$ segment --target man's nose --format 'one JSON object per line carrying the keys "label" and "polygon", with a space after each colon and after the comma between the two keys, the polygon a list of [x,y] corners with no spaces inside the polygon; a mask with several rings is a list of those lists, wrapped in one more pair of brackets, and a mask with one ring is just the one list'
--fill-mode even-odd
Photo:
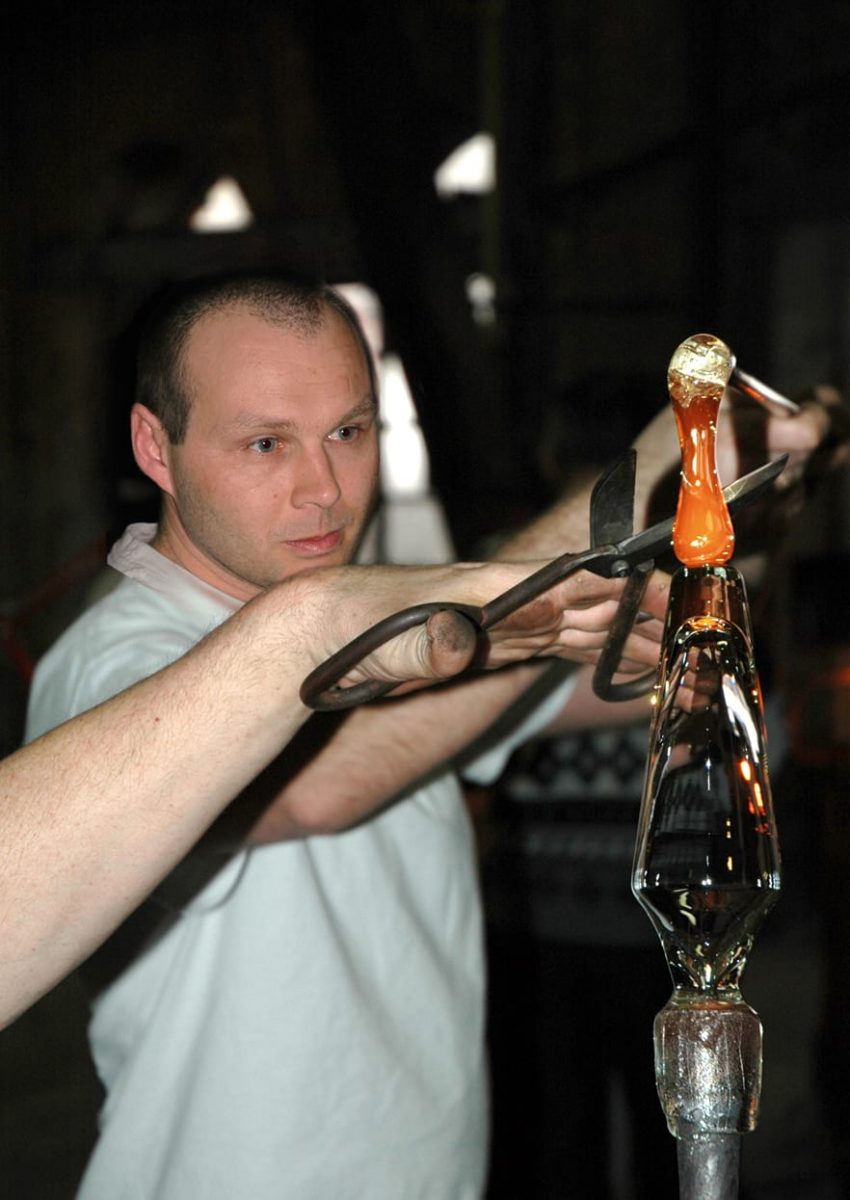
{"label": "man's nose", "polygon": [[313,449],[304,449],[299,458],[296,477],[292,492],[292,503],[295,508],[313,504],[326,509],[332,507],[340,497],[341,493],[330,458],[324,446]]}

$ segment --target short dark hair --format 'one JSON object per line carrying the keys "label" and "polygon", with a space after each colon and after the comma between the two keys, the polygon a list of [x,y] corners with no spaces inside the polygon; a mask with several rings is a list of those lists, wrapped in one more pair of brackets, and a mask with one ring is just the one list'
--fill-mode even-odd
{"label": "short dark hair", "polygon": [[185,438],[191,406],[183,362],[183,353],[190,331],[206,315],[230,308],[241,308],[267,322],[310,337],[319,331],[329,312],[336,312],[350,328],[364,356],[373,393],[377,395],[376,373],[372,354],[355,310],[332,286],[322,282],[296,280],[278,273],[252,272],[203,277],[171,286],[156,299],[144,321],[137,348],[136,399],[159,418],[172,444],[180,444]]}

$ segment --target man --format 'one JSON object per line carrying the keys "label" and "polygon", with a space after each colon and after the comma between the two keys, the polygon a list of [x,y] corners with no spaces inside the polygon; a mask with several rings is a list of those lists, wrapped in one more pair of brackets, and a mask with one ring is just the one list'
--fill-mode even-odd
{"label": "man", "polygon": [[[341,723],[312,721],[296,744],[232,808],[245,843],[222,831],[230,857],[157,895],[161,924],[130,967],[97,999],[92,1026],[92,1050],[108,1092],[100,1139],[81,1189],[84,1198],[279,1197],[460,1200],[481,1193],[486,1125],[480,918],[470,833],[457,781],[444,771],[542,674],[537,663],[355,712]],[[38,669],[29,729],[36,733],[159,667],[264,588],[314,566],[342,564],[355,552],[373,504],[377,477],[376,402],[370,359],[354,317],[333,294],[260,279],[226,281],[188,290],[151,328],[140,353],[140,385],[131,425],[136,460],[163,493],[159,528],[128,530],[109,560],[128,577],[64,636]],[[593,656],[614,609],[619,585],[583,574],[575,578],[560,640],[579,661]],[[525,558],[551,556],[572,535],[578,549],[587,542],[584,500],[549,513],[504,551]],[[658,622],[648,622],[627,643],[628,668],[655,662]],[[644,602],[651,615],[663,615],[666,583],[655,577]],[[528,728],[537,728],[564,704],[564,694],[552,696]],[[507,741],[485,769],[496,771],[513,744]]]}
{"label": "man", "polygon": [[[398,607],[422,601],[426,594],[477,603],[528,574],[530,567],[493,566],[474,573],[466,569],[342,569],[304,574],[264,592],[177,662],[108,701],[51,731],[0,764],[0,1028],[10,1022],[92,951],[134,909],[197,840],[234,794],[260,771],[310,715],[298,696],[304,675],[363,628]],[[467,667],[477,645],[471,624],[450,613],[441,613],[377,651],[359,669],[367,678],[440,681]],[[531,654],[558,653],[560,610],[567,591],[563,584],[490,633],[487,666],[514,661],[527,629],[526,649]]]}

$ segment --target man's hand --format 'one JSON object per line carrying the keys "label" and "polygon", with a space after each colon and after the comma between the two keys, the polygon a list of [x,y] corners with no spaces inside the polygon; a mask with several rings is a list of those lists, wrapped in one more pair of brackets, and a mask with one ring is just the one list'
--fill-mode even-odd
{"label": "man's hand", "polygon": [[367,679],[404,682],[439,682],[459,674],[472,664],[478,645],[478,631],[469,619],[449,609],[432,615],[427,622],[402,633],[371,654],[341,681],[344,687]]}
{"label": "man's hand", "polygon": [[717,451],[718,473],[724,487],[739,476],[769,460],[788,454],[787,466],[774,484],[778,492],[787,490],[800,480],[811,458],[829,439],[834,455],[830,455],[830,467],[847,455],[847,442],[834,437],[836,420],[844,406],[843,398],[836,389],[825,386],[815,386],[801,399],[799,414],[791,416],[770,415],[759,406],[728,391],[721,407],[717,433]]}
{"label": "man's hand", "polygon": [[[449,611],[433,615],[428,622],[398,635],[373,652],[340,681],[345,687],[364,680],[436,682],[454,676],[473,664],[491,669],[537,657],[560,657],[580,663],[596,663],[604,645],[625,581],[601,578],[581,570],[529,602],[482,635],[468,619]],[[304,607],[320,614],[316,632],[316,647],[324,647],[326,657],[366,628],[394,612],[410,606],[440,601],[461,603],[479,608],[534,573],[543,563],[498,563],[427,567],[390,567],[360,571],[355,568],[322,570],[289,582],[305,590]],[[632,675],[656,664],[667,599],[669,578],[658,571],[650,579],[644,596],[642,620],[626,641],[621,671]]]}
{"label": "man's hand", "polygon": [[[772,511],[771,527],[793,515],[802,500],[801,489],[793,488],[815,468],[828,470],[848,460],[850,453],[846,432],[850,422],[841,394],[829,386],[814,386],[800,401],[800,413],[794,416],[773,416],[756,403],[728,389],[721,405],[717,425],[716,450],[719,479],[723,487],[769,460],[788,454],[788,462],[765,501],[770,510],[777,510],[777,498],[782,497],[782,510]],[[681,453],[671,405],[662,408],[634,441],[637,452],[637,515],[644,525],[674,513],[678,496]],[[763,533],[765,503],[755,505]],[[736,518],[736,532],[750,523],[748,518]]]}
{"label": "man's hand", "polygon": [[[598,577],[587,571],[579,571],[511,615],[488,632],[487,666],[497,666],[534,655],[561,658],[592,665],[598,661],[617,611],[625,581]],[[669,591],[669,576],[655,571],[648,581],[642,603],[642,619],[626,640],[620,672],[626,674],[640,673],[656,665]],[[498,564],[500,569],[509,566],[514,570],[537,569],[541,564]]]}

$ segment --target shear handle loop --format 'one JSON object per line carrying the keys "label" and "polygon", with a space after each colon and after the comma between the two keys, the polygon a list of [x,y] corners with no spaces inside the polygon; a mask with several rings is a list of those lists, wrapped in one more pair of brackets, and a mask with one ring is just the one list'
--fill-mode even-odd
{"label": "shear handle loop", "polygon": [[477,628],[482,629],[482,610],[478,607],[461,604],[433,602],[404,609],[385,618],[356,637],[309,674],[303,682],[300,691],[301,700],[307,706],[317,711],[338,711],[384,696],[398,686],[398,681],[369,680],[343,688],[339,686],[339,681],[371,653],[406,630],[425,623],[436,613],[449,610],[468,618]]}

